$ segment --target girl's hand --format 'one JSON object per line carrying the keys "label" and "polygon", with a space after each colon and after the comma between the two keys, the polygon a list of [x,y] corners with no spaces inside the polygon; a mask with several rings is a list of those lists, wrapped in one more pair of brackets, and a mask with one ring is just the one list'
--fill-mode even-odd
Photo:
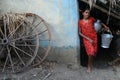
{"label": "girl's hand", "polygon": [[94,41],[92,40],[89,41],[91,42],[89,43],[94,44]]}
{"label": "girl's hand", "polygon": [[87,39],[92,45],[94,42],[94,41],[88,37],[84,35],[80,32],[79,31],[79,36],[80,34],[83,38]]}
{"label": "girl's hand", "polygon": [[103,25],[106,30],[110,30],[108,26],[107,26],[103,23],[101,23],[102,27]]}
{"label": "girl's hand", "polygon": [[106,30],[110,30],[110,28],[106,26],[105,27]]}
{"label": "girl's hand", "polygon": [[91,39],[89,39],[89,42],[92,44],[94,44],[94,41]]}

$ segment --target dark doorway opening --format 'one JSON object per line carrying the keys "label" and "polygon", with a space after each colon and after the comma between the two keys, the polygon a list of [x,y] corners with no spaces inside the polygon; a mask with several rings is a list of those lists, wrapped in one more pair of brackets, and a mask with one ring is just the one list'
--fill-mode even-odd
{"label": "dark doorway opening", "polygon": [[[98,36],[98,52],[96,57],[95,58],[95,63],[99,63],[100,66],[101,64],[107,66],[108,66],[108,62],[112,61],[117,55],[116,53],[119,49],[120,52],[120,45],[116,44],[118,43],[116,42],[120,40],[120,36],[119,36],[114,33],[113,33],[114,37],[111,43],[110,48],[106,49],[101,47],[101,33],[99,33]],[[107,14],[103,12],[96,8],[92,8],[91,12],[91,16],[92,16],[97,19],[99,19],[104,23],[106,24],[108,16]],[[82,39],[82,37],[80,37],[80,48],[81,46],[80,53],[80,62],[82,66],[87,66],[88,57],[87,56],[84,45]],[[111,17],[109,22],[110,23],[106,25],[112,30],[112,32],[117,32],[115,31],[120,30],[120,26],[118,25],[112,24],[115,23],[119,20],[113,17]],[[89,5],[81,0],[78,0],[79,10],[79,17],[80,17],[79,19],[83,18],[82,17],[82,15],[80,11],[81,10],[85,8],[87,7],[85,6],[89,6]],[[118,48],[115,47],[117,46]],[[94,64],[97,65],[99,64]]]}

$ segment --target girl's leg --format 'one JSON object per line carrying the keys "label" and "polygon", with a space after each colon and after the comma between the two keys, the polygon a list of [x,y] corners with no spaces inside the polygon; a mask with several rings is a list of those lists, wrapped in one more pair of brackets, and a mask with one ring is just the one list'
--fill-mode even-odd
{"label": "girl's leg", "polygon": [[92,69],[93,61],[93,56],[89,55],[88,55],[88,63],[87,72],[90,73]]}

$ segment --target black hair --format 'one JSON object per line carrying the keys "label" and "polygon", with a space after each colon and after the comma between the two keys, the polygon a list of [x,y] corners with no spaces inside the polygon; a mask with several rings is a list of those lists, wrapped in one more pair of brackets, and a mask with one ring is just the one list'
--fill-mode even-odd
{"label": "black hair", "polygon": [[90,7],[89,6],[85,6],[85,7],[81,9],[80,14],[80,19],[84,18],[83,17],[83,14],[81,14],[87,10],[90,10]]}
{"label": "black hair", "polygon": [[87,7],[83,9],[82,12],[85,12],[86,10],[90,10],[90,7],[86,6]]}
{"label": "black hair", "polygon": [[84,18],[83,17],[83,15],[81,13],[85,12],[86,10],[90,10],[90,9],[89,5],[87,5],[83,6],[80,10],[81,14],[80,12],[80,19]]}

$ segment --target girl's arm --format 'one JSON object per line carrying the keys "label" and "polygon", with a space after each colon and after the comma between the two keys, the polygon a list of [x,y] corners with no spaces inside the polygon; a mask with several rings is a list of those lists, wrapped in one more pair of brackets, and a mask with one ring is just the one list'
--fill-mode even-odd
{"label": "girl's arm", "polygon": [[101,24],[105,29],[109,30],[109,26],[108,28],[104,23],[101,22]]}
{"label": "girl's arm", "polygon": [[93,40],[81,33],[80,28],[79,31],[79,35],[84,38],[88,40],[89,41],[91,41],[89,42],[93,44],[95,42]]}

